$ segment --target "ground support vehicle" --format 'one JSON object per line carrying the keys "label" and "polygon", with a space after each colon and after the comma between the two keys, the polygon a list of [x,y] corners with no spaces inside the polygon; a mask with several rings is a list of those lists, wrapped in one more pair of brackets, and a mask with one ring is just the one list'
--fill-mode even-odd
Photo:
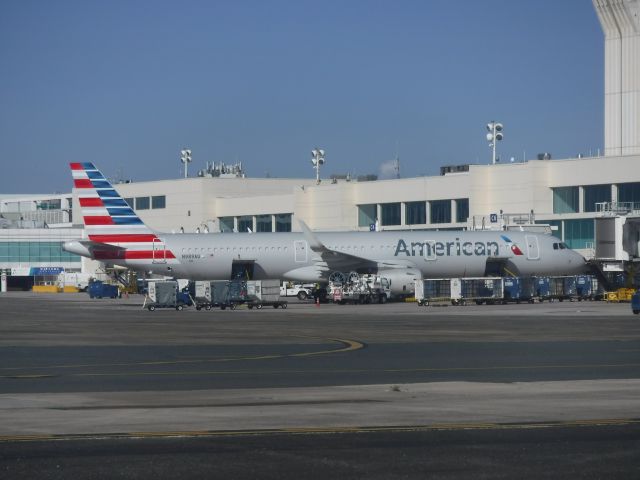
{"label": "ground support vehicle", "polygon": [[639,290],[632,296],[631,303],[631,308],[633,313],[636,314],[640,314],[640,290]]}
{"label": "ground support vehicle", "polygon": [[438,305],[459,304],[462,296],[460,279],[456,278],[443,278],[439,279],[427,279],[417,280],[415,286],[415,296],[418,306]]}
{"label": "ground support vehicle", "polygon": [[[149,311],[153,311],[159,308],[174,308],[180,312],[186,306],[194,305],[188,292],[183,292],[178,290],[178,283],[175,281],[148,281],[148,294],[145,298],[145,302],[142,308],[146,307]],[[149,302],[147,305],[147,299]]]}
{"label": "ground support vehicle", "polygon": [[281,308],[286,309],[288,304],[287,301],[280,298],[280,281],[276,279],[277,280],[263,280],[247,281],[247,307],[250,309],[254,308],[261,309],[265,306],[271,306],[274,308]]}
{"label": "ground support vehicle", "polygon": [[194,303],[197,311],[203,309],[207,310],[211,310],[212,307],[218,306],[226,301],[228,289],[228,281],[195,281],[194,298]]}
{"label": "ground support vehicle", "polygon": [[113,299],[119,296],[118,286],[109,284],[97,280],[91,282],[88,286],[87,291],[90,298],[111,298]]}
{"label": "ground support vehicle", "polygon": [[279,293],[281,297],[289,297],[294,296],[301,300],[305,300],[312,297],[312,293],[315,287],[315,284],[304,284],[296,283],[289,281],[285,281],[280,285]]}
{"label": "ground support vehicle", "polygon": [[233,310],[239,305],[247,303],[249,299],[247,292],[247,281],[243,280],[232,280],[225,283],[226,291],[222,291],[223,295],[219,296],[221,300],[219,306],[224,311],[227,307]]}
{"label": "ground support vehicle", "polygon": [[390,285],[387,278],[376,275],[359,275],[353,271],[344,282],[336,281],[329,283],[329,297],[336,303],[344,304],[351,303],[357,304],[386,303],[390,296]]}
{"label": "ground support vehicle", "polygon": [[537,281],[532,277],[505,277],[503,282],[504,288],[503,303],[514,302],[519,303],[524,302],[533,303],[537,297]]}
{"label": "ground support vehicle", "polygon": [[461,278],[461,296],[460,303],[464,304],[470,301],[474,301],[479,305],[484,303],[489,304],[501,303],[504,297],[504,279],[501,277],[478,277],[474,278]]}
{"label": "ground support vehicle", "polygon": [[631,288],[620,288],[612,292],[607,292],[605,295],[605,300],[608,302],[628,302],[632,301],[633,295],[635,294],[635,290]]}

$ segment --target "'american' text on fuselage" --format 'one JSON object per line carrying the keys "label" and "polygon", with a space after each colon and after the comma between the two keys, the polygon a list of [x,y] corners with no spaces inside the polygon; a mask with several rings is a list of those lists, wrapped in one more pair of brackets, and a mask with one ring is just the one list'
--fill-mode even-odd
{"label": "'american' text on fuselage", "polygon": [[422,256],[428,258],[447,256],[497,256],[499,253],[499,247],[498,243],[493,241],[485,242],[476,241],[472,242],[466,241],[462,243],[458,237],[455,241],[445,242],[432,241],[416,242],[411,242],[408,244],[403,239],[399,239],[396,248],[394,256],[404,255],[409,256]]}

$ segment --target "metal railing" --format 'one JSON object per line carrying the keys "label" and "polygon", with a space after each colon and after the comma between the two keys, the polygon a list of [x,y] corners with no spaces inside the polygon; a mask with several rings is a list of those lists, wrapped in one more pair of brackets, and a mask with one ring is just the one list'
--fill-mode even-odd
{"label": "metal railing", "polygon": [[596,213],[603,215],[617,215],[640,214],[640,202],[599,202],[595,204],[596,208]]}

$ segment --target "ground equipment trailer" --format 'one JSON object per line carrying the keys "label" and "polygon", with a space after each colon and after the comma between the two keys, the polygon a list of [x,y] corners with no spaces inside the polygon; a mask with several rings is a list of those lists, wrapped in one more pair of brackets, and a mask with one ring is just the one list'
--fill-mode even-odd
{"label": "ground equipment trailer", "polygon": [[89,283],[87,288],[87,292],[90,298],[111,298],[113,299],[119,296],[118,286],[109,284],[96,280]]}
{"label": "ground equipment trailer", "polygon": [[280,299],[280,281],[276,279],[274,280],[263,280],[247,281],[247,307],[250,309],[254,308],[261,309],[265,306],[271,306],[274,308],[281,308],[286,309],[288,305],[288,301]]}
{"label": "ground equipment trailer", "polygon": [[[178,282],[174,281],[148,281],[148,294],[145,298],[145,303],[142,307],[146,307],[150,311],[154,311],[159,308],[174,308],[180,312],[186,306],[191,306],[193,302],[189,294],[178,290]],[[147,299],[150,302],[147,304]]]}
{"label": "ground equipment trailer", "polygon": [[443,278],[439,279],[428,279],[416,280],[415,289],[415,297],[419,306],[459,304],[461,299],[461,282],[459,278]]}
{"label": "ground equipment trailer", "polygon": [[203,309],[207,310],[211,310],[211,307],[220,306],[226,302],[228,297],[228,281],[195,281],[194,302],[197,311]]}

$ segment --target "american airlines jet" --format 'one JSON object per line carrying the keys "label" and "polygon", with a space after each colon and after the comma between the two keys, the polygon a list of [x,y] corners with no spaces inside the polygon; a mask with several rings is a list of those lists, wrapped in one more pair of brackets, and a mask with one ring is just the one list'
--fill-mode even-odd
{"label": "american airlines jet", "polygon": [[313,232],[301,221],[302,233],[169,234],[153,231],[147,227],[95,166],[91,163],[70,163],[72,174],[84,221],[87,239],[65,242],[64,250],[89,258],[143,272],[197,280],[216,280],[231,279],[240,273],[253,279],[277,278],[303,282],[326,282],[333,272],[377,273],[390,279],[392,295],[407,295],[413,292],[415,279],[483,276],[501,274],[526,275],[561,275],[585,272],[585,259],[552,235],[507,231],[394,231],[372,232]]}

